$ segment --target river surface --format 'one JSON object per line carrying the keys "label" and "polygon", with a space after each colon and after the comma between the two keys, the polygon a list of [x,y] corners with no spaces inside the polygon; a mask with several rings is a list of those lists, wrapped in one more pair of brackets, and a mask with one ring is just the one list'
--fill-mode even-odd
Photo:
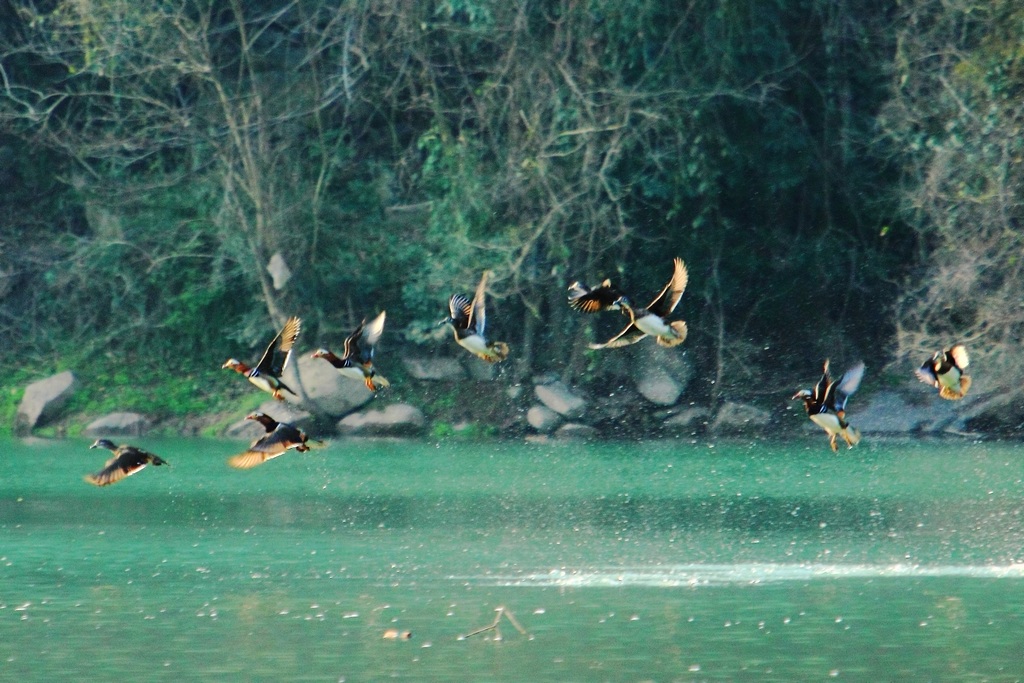
{"label": "river surface", "polygon": [[[566,443],[338,441],[306,454],[290,453],[250,472],[233,471],[224,462],[240,444],[213,440],[135,440],[170,461],[101,490],[82,482],[106,457],[83,441],[6,442],[0,461],[0,679],[14,681],[1014,681],[1024,677],[1024,446],[1000,443],[863,441],[855,450],[832,454],[823,438],[791,442],[728,442]],[[412,638],[384,638],[389,629]]]}

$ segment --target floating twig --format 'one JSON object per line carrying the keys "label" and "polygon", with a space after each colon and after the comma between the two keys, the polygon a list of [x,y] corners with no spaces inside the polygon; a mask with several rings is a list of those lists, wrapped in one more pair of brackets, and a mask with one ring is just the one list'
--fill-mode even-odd
{"label": "floating twig", "polygon": [[491,624],[473,631],[465,635],[459,637],[460,640],[488,631],[495,631],[494,640],[502,640],[499,624],[503,616],[524,636],[528,636],[528,633],[517,620],[511,611],[503,606],[495,608],[496,615]]}

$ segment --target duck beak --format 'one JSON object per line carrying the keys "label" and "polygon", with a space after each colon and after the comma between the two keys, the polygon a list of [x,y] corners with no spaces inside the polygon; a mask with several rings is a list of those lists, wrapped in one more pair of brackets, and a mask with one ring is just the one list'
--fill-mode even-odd
{"label": "duck beak", "polygon": [[451,324],[453,321],[451,317],[447,317],[447,318],[441,320],[437,323],[436,323],[435,327],[440,327],[449,324]]}

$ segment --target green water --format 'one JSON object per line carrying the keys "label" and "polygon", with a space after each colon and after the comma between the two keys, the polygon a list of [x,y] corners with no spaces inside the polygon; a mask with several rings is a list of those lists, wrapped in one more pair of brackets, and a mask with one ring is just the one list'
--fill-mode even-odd
{"label": "green water", "polygon": [[[805,681],[1004,681],[1024,679],[1024,563],[1024,449],[1016,445],[959,442],[882,443],[866,440],[855,450],[833,455],[822,438],[789,444],[673,442],[541,445],[338,441],[320,451],[285,456],[247,473],[230,470],[224,462],[239,444],[203,440],[137,441],[171,461],[172,468],[150,468],[106,490],[90,487],[80,477],[102,465],[103,456],[80,442],[28,445],[9,441],[0,460],[0,680],[149,681]],[[490,623],[500,606],[510,609],[529,633],[523,636],[509,623],[467,639],[459,637]],[[383,639],[388,628],[413,631],[411,640]]]}

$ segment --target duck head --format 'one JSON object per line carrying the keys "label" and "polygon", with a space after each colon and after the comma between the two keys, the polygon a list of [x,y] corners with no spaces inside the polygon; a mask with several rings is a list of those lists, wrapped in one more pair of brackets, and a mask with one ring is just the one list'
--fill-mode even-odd
{"label": "duck head", "polygon": [[111,451],[116,450],[117,446],[112,442],[107,439],[104,438],[96,440],[89,448],[91,449],[96,448],[103,448]]}
{"label": "duck head", "polygon": [[311,354],[311,358],[316,358],[337,359],[336,355],[331,351],[327,349],[323,348],[319,348]]}

